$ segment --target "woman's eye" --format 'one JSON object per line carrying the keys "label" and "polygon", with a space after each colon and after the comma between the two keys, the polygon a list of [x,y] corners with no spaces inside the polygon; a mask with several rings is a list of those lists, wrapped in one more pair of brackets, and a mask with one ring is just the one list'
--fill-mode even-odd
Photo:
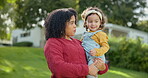
{"label": "woman's eye", "polygon": [[71,24],[74,24],[74,22],[71,22]]}
{"label": "woman's eye", "polygon": [[73,24],[73,22],[69,22],[69,24]]}

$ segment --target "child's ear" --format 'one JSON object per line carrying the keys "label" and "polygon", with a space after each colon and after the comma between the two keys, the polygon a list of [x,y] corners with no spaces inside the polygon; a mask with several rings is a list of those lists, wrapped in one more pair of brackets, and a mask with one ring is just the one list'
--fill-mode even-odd
{"label": "child's ear", "polygon": [[101,20],[100,22],[101,26],[103,23]]}
{"label": "child's ear", "polygon": [[85,27],[87,32],[88,26],[87,28],[87,23],[85,21],[83,27],[84,25],[84,29]]}
{"label": "child's ear", "polygon": [[86,28],[87,27],[87,23],[85,21],[83,26]]}

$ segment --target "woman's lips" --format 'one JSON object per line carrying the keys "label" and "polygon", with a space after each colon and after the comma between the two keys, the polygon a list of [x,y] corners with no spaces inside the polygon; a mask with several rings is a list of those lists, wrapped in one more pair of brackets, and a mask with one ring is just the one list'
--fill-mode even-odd
{"label": "woman's lips", "polygon": [[76,29],[73,31],[76,32]]}

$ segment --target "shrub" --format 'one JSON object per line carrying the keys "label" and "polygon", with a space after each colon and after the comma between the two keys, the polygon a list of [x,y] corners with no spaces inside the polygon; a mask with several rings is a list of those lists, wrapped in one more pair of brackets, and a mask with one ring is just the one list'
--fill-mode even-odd
{"label": "shrub", "polygon": [[109,59],[111,62],[110,61],[111,65],[113,65],[119,67],[131,69],[135,70],[148,72],[147,68],[148,70],[148,45],[141,43],[141,40],[140,39],[136,40],[129,39],[123,38],[110,38],[109,42],[110,48],[109,52],[106,53],[106,55]]}
{"label": "shrub", "polygon": [[13,46],[18,46],[22,47],[23,46],[30,47],[34,44],[31,42],[29,42],[25,41],[27,42],[22,42],[14,43]]}

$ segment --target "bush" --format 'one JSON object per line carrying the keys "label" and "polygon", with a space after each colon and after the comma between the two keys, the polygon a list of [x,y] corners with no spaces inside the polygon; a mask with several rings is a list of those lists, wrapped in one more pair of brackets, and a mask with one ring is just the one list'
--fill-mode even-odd
{"label": "bush", "polygon": [[18,46],[22,47],[23,46],[30,47],[34,44],[31,42],[17,42],[19,43],[14,43],[13,46]]}
{"label": "bush", "polygon": [[148,45],[141,43],[141,40],[140,39],[136,40],[128,39],[128,40],[125,38],[110,38],[109,42],[110,46],[110,49],[108,53],[106,53],[106,56],[110,58],[109,59],[111,62],[110,63],[115,66],[125,68],[131,69],[135,70],[148,72],[147,68],[148,70]]}

